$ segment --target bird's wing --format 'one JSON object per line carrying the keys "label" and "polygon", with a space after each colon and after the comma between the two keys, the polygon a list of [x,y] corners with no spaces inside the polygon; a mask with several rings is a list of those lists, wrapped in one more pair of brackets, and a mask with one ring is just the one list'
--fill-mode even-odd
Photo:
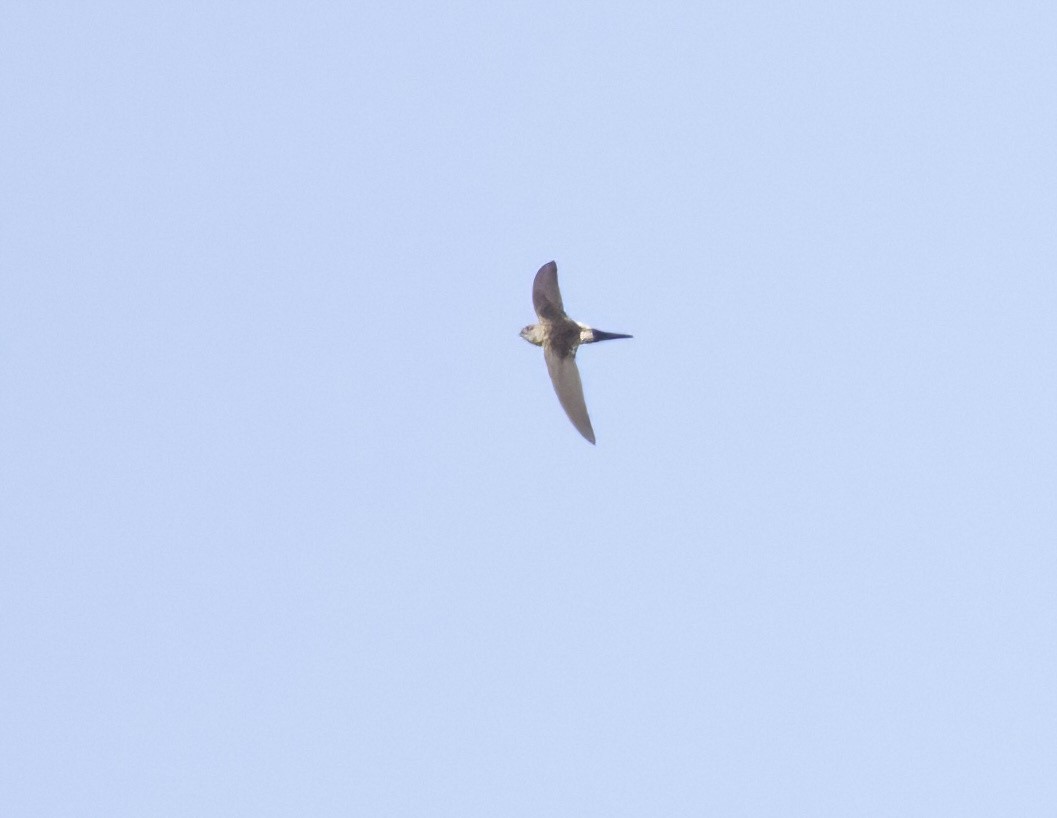
{"label": "bird's wing", "polygon": [[557,279],[557,269],[555,261],[551,261],[541,267],[535,277],[533,285],[533,303],[535,311],[541,320],[558,320],[565,317],[564,309]]}
{"label": "bird's wing", "polygon": [[549,374],[556,393],[562,406],[573,425],[590,443],[595,444],[595,437],[585,403],[581,381],[575,361],[574,353],[564,356],[559,355],[549,343],[544,348],[544,355]]}

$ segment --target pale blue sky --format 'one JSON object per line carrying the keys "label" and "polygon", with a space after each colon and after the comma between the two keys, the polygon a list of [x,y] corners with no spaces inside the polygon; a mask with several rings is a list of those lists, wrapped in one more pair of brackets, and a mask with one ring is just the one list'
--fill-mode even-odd
{"label": "pale blue sky", "polygon": [[[0,13],[0,806],[3,816],[942,816],[1053,816],[1057,806],[1057,13],[1052,3],[404,4],[179,4],[8,3]],[[599,445],[585,444],[559,409],[538,350],[521,341],[535,269],[555,258],[571,315],[635,339],[585,348],[578,357]]]}

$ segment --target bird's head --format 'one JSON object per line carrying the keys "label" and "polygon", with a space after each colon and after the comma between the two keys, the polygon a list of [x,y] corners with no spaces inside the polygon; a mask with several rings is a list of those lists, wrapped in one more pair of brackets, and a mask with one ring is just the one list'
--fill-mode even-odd
{"label": "bird's head", "polygon": [[538,330],[538,325],[529,325],[520,330],[520,337],[535,345],[542,345],[542,339]]}

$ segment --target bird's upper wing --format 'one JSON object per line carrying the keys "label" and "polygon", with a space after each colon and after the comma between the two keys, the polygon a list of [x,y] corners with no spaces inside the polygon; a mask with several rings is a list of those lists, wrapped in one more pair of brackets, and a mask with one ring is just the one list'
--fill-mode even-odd
{"label": "bird's upper wing", "polygon": [[551,344],[545,344],[544,355],[549,374],[560,402],[570,420],[578,431],[591,443],[595,444],[595,437],[585,403],[581,381],[575,359],[574,352],[565,356],[559,355]]}
{"label": "bird's upper wing", "polygon": [[533,302],[535,311],[541,320],[558,320],[565,317],[564,309],[557,279],[557,269],[555,261],[551,261],[541,267],[535,277],[533,285]]}

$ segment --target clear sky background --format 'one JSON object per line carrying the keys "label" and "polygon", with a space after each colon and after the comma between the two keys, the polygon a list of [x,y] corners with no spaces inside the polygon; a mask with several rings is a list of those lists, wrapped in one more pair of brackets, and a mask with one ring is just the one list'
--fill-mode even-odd
{"label": "clear sky background", "polygon": [[[0,806],[3,816],[640,816],[1057,815],[1057,8],[1052,3],[314,4],[5,3],[0,20]],[[635,338],[583,348],[578,359],[599,445],[582,440],[557,405],[540,351],[517,337],[532,316],[531,277],[553,257],[572,317]]]}

